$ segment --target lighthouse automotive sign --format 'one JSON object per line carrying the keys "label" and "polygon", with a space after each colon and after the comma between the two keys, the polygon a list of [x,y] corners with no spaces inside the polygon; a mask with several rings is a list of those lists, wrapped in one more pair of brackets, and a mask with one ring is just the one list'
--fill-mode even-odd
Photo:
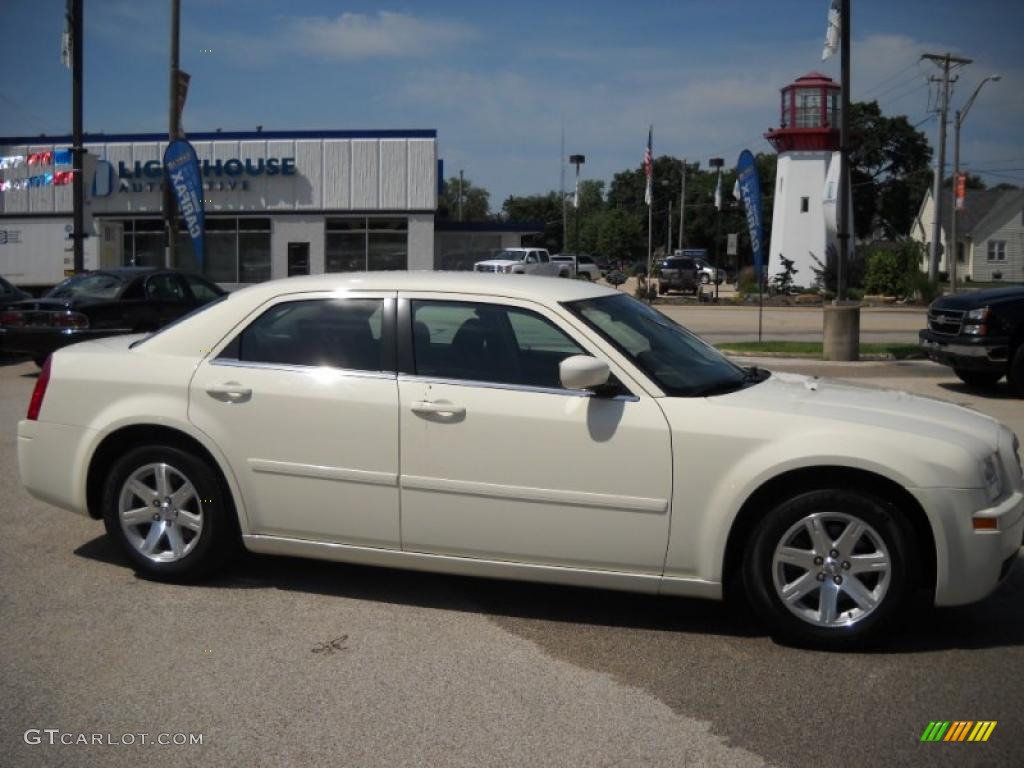
{"label": "lighthouse automotive sign", "polygon": [[192,240],[194,251],[199,269],[203,270],[204,210],[202,196],[202,183],[197,156],[193,147],[187,140],[178,139],[171,142],[165,151],[163,163],[180,211]]}

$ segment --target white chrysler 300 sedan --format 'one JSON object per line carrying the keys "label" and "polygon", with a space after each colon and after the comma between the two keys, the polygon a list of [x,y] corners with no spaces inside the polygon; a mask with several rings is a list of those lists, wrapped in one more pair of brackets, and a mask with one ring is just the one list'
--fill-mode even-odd
{"label": "white chrysler 300 sedan", "polygon": [[777,638],[835,648],[876,639],[917,597],[945,607],[980,600],[991,592],[1014,564],[1024,532],[1024,484],[1017,441],[1011,431],[986,416],[936,400],[739,367],[653,309],[605,286],[520,276],[391,272],[294,278],[260,284],[228,295],[159,332],[77,344],[54,353],[42,371],[18,434],[20,474],[28,491],[44,501],[99,519],[142,574],[170,580],[195,580],[223,562],[239,541],[250,551],[457,573],[713,598],[741,587]]}

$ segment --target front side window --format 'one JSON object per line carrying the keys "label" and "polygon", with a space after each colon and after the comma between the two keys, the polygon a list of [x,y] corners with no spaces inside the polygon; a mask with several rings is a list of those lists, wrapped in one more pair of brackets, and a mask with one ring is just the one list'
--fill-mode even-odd
{"label": "front side window", "polygon": [[762,379],[732,363],[712,347],[656,310],[624,294],[570,302],[564,305],[616,348],[671,396],[707,396],[734,391]]}
{"label": "front side window", "polygon": [[360,371],[384,371],[384,347],[381,334],[384,303],[382,299],[316,299],[281,303],[270,308],[248,326],[221,354],[221,358],[248,362],[319,367],[323,366]]}
{"label": "front side window", "polygon": [[417,375],[441,378],[547,388],[562,388],[558,365],[568,356],[588,354],[565,333],[546,318],[532,311],[509,306],[463,302],[412,301],[415,371]]}

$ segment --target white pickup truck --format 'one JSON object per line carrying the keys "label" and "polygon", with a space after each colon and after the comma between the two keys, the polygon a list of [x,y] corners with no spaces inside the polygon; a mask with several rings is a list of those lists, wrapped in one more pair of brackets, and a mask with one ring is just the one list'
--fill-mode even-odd
{"label": "white pickup truck", "polygon": [[546,249],[522,247],[523,248],[506,248],[491,259],[474,263],[474,272],[484,272],[526,274],[545,276],[572,276],[571,267],[566,265],[553,262]]}

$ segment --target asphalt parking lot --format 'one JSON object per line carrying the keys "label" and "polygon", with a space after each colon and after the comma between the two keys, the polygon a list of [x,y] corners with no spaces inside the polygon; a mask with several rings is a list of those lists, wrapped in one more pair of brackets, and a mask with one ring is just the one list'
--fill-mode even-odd
{"label": "asphalt parking lot", "polygon": [[[224,576],[202,586],[174,587],[138,579],[103,535],[102,525],[35,501],[21,490],[17,476],[14,435],[36,376],[32,363],[0,364],[0,765],[604,766],[896,766],[1021,766],[1024,758],[1024,566],[980,605],[917,614],[885,652],[846,654],[794,650],[774,644],[744,613],[717,603],[441,576],[280,558],[244,556]],[[904,389],[957,402],[1001,418],[1024,437],[1024,402],[1011,397],[1004,384],[985,392],[969,391],[946,369],[925,362],[830,364],[771,360],[757,364]],[[123,742],[125,734],[202,734],[202,745],[122,745],[25,743],[29,729],[57,729],[62,734],[100,734]],[[919,737],[932,720],[998,721],[988,743],[922,744]]]}

